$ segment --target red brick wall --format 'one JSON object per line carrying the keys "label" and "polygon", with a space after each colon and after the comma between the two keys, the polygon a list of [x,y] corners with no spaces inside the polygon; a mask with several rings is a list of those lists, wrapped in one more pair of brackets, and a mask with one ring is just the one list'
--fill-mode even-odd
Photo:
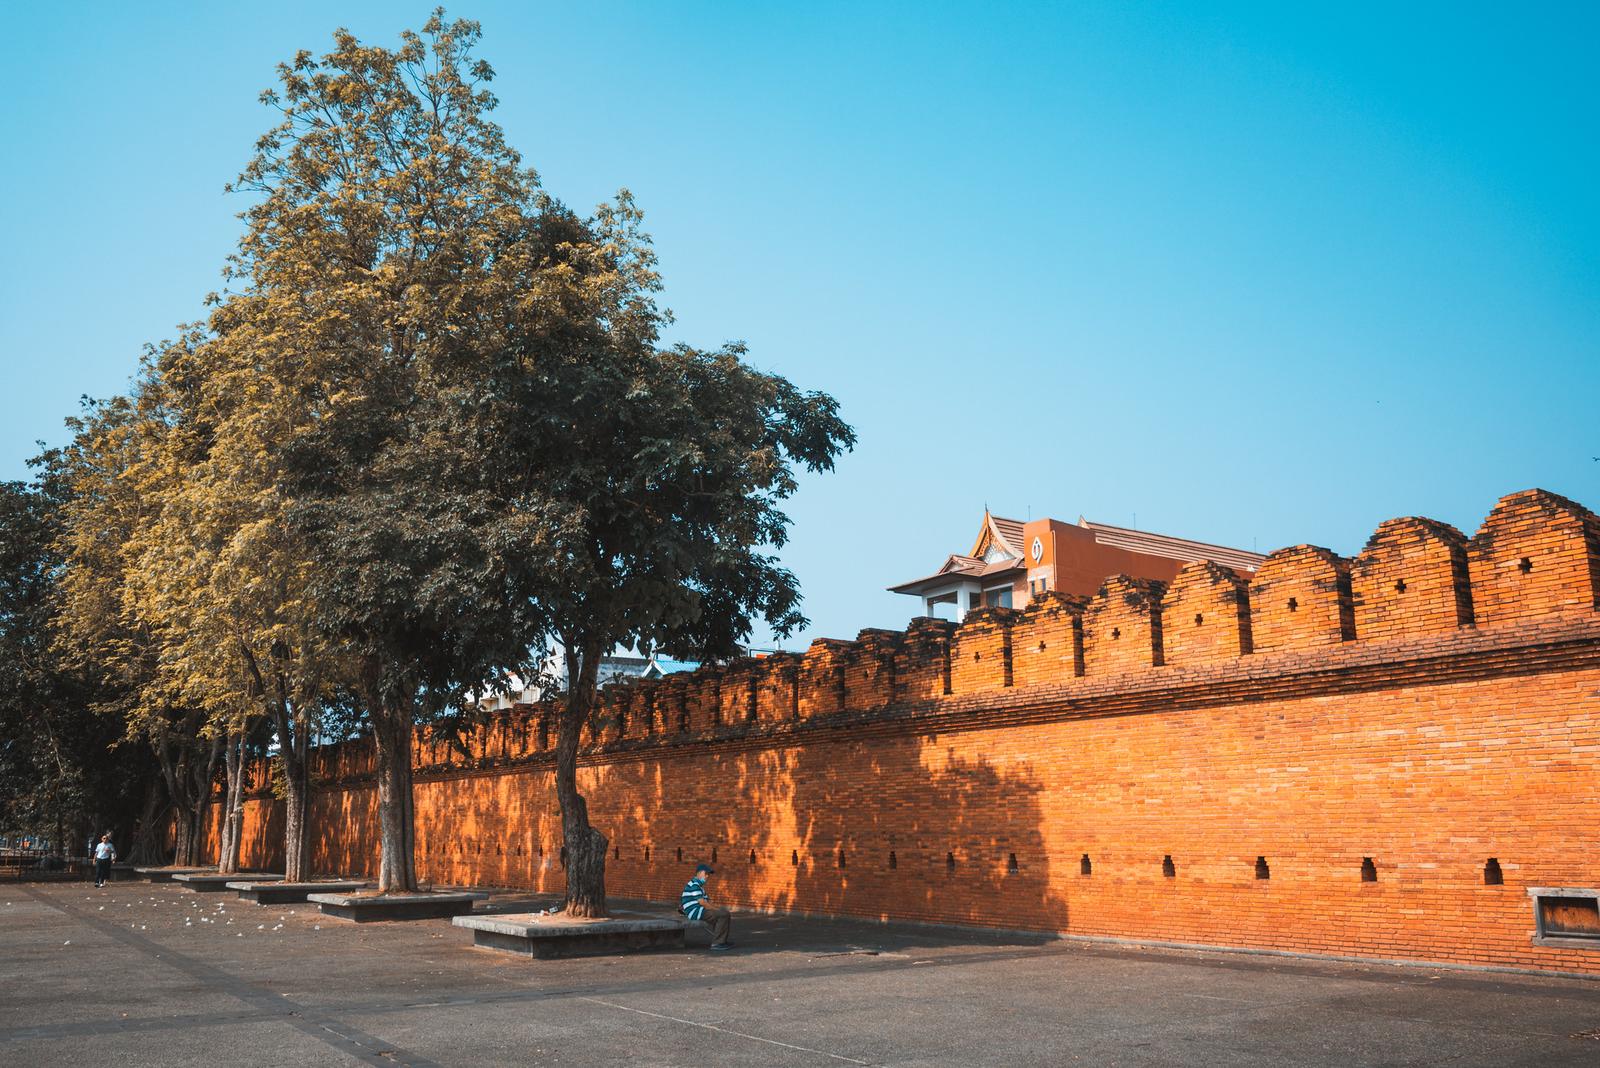
{"label": "red brick wall", "polygon": [[[1600,635],[1592,516],[1564,501],[1549,530],[1527,521],[1515,495],[1516,532],[1473,539],[1472,583],[1462,599],[1447,535],[1385,525],[1354,570],[1368,613],[1352,613],[1339,561],[1308,552],[1270,578],[1273,604],[1289,589],[1306,592],[1309,623],[1277,619],[1278,647],[1238,653],[1247,624],[1239,598],[1257,595],[1228,574],[1187,568],[1166,591],[1165,628],[1161,589],[1108,584],[1096,606],[1066,600],[1025,613],[991,613],[956,631],[919,624],[903,642],[883,634],[815,647],[800,667],[799,720],[771,683],[798,670],[792,660],[754,666],[758,720],[623,738],[586,753],[579,773],[594,822],[612,841],[607,887],[614,895],[674,898],[692,861],[718,856],[717,897],[731,905],[1308,952],[1600,973],[1600,950],[1533,945],[1529,886],[1600,886]],[[527,752],[513,722],[485,759],[418,768],[418,871],[436,883],[562,888],[550,752]],[[321,791],[314,805],[315,867],[322,872],[371,872],[377,866],[369,753],[328,755],[344,780]],[[246,827],[247,862],[272,862],[277,820],[266,798],[253,801]],[[1494,602],[1489,619],[1445,625],[1456,604]],[[1105,653],[1099,630],[1126,622],[1132,642]],[[1081,677],[1070,652],[1080,612],[1088,645]],[[1012,686],[990,671],[1012,642]],[[1526,603],[1505,592],[1506,582],[1536,582]],[[1505,884],[1484,885],[1484,864],[1496,858]],[[885,705],[884,664],[891,664],[898,700]],[[1419,577],[1395,601],[1395,570]],[[1516,570],[1532,552],[1551,567]],[[1407,604],[1432,605],[1407,627]],[[943,692],[946,655],[958,684]],[[1044,640],[1049,659],[1022,652]],[[1162,630],[1174,655],[1161,665]],[[1369,857],[1378,879],[1361,879]]]}

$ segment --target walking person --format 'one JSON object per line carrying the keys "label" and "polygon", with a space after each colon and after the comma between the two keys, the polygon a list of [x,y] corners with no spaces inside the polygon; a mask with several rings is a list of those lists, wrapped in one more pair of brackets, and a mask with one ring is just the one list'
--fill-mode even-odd
{"label": "walking person", "polygon": [[109,832],[102,836],[94,851],[96,887],[102,887],[110,880],[112,863],[116,858],[116,853],[111,841]]}
{"label": "walking person", "polygon": [[711,905],[705,890],[706,880],[716,872],[709,864],[701,863],[696,868],[694,875],[686,885],[680,899],[680,912],[691,920],[705,923],[711,928],[713,939],[711,950],[724,951],[733,947],[729,939],[731,924],[731,912]]}

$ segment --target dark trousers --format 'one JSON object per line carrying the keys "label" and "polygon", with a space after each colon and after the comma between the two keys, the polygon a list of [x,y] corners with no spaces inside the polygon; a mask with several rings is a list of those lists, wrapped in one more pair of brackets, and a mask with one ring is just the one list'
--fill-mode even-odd
{"label": "dark trousers", "polygon": [[110,881],[112,864],[112,860],[108,858],[95,860],[95,880],[97,885]]}
{"label": "dark trousers", "polygon": [[699,921],[706,924],[711,928],[713,944],[720,944],[728,941],[731,928],[731,915],[729,910],[709,907],[704,909]]}

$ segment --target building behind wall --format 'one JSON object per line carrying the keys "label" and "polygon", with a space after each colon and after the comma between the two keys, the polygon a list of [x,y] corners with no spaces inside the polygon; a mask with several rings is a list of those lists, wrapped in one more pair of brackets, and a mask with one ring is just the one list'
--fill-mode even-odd
{"label": "building behind wall", "polygon": [[986,510],[972,549],[966,554],[951,554],[937,571],[923,578],[890,587],[890,591],[921,598],[923,616],[960,619],[979,607],[1019,608],[1048,591],[1091,597],[1108,575],[1123,574],[1136,579],[1170,581],[1183,565],[1206,559],[1244,574],[1252,574],[1266,558],[1256,553],[1086,520],[1081,515],[1075,524],[1048,518],[1024,521],[994,516]]}

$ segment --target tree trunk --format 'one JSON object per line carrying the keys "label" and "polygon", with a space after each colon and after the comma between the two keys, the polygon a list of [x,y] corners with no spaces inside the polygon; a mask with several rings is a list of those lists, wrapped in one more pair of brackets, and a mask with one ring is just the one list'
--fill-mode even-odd
{"label": "tree trunk", "polygon": [[161,841],[160,834],[163,796],[161,792],[162,784],[160,778],[153,778],[148,787],[144,808],[133,830],[129,858],[132,863],[142,866],[151,866],[160,864]]}
{"label": "tree trunk", "polygon": [[566,914],[580,918],[607,917],[605,879],[608,839],[589,824],[586,801],[577,789],[576,764],[582,729],[588,721],[594,702],[599,653],[592,644],[576,649],[569,642],[566,646],[568,662],[568,694],[561,718],[557,747],[556,788],[562,818],[566,855]]}
{"label": "tree trunk", "polygon": [[174,866],[187,867],[195,866],[197,832],[194,823],[194,813],[192,807],[179,805],[174,807],[175,823],[175,845],[173,861]]}
{"label": "tree trunk", "polygon": [[308,880],[308,847],[306,828],[309,790],[304,780],[306,761],[295,761],[293,767],[286,767],[285,783],[286,808],[284,838],[285,857],[284,879],[288,882],[303,882]]}
{"label": "tree trunk", "polygon": [[224,813],[220,836],[218,870],[220,874],[236,874],[239,870],[242,829],[242,808],[245,767],[244,762],[245,733],[241,730],[236,736],[230,736],[225,744],[226,791]]}
{"label": "tree trunk", "polygon": [[415,891],[417,887],[414,858],[414,804],[412,784],[412,710],[398,700],[385,701],[374,711],[373,722],[377,769],[380,828],[380,866],[378,888],[380,893]]}

